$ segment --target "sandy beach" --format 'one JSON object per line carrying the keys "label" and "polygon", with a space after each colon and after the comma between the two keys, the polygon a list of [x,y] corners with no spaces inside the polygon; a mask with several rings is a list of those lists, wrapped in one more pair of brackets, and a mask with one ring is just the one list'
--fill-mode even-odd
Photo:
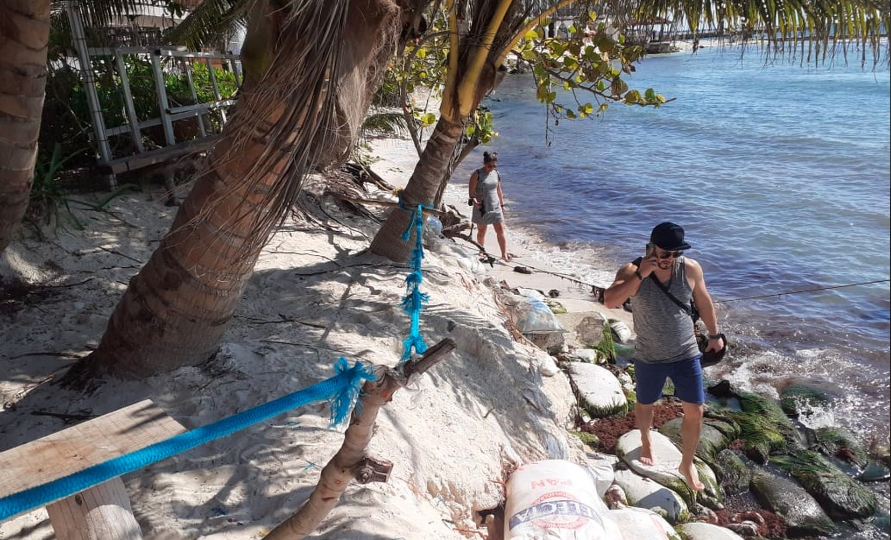
{"label": "sandy beach", "polygon": [[[0,258],[0,278],[12,295],[0,304],[4,342],[0,350],[0,452],[68,427],[72,418],[95,417],[148,398],[188,430],[202,426],[330,378],[337,358],[393,367],[399,361],[410,320],[400,307],[409,266],[392,263],[366,252],[378,224],[343,212],[330,196],[321,200],[329,219],[321,225],[289,217],[262,253],[254,275],[214,360],[206,365],[130,382],[109,381],[88,397],[53,384],[75,360],[97,347],[109,317],[130,279],[145,263],[171,224],[176,208],[164,206],[163,186],[151,190],[121,195],[98,213],[75,203],[71,209],[86,226],[83,231],[61,222],[41,242],[28,229]],[[547,458],[584,459],[584,447],[569,431],[577,411],[567,375],[546,368],[554,363],[546,352],[511,334],[508,318],[493,290],[501,284],[558,292],[558,300],[572,315],[599,311],[631,323],[627,313],[594,303],[589,288],[558,276],[560,269],[549,267],[535,240],[512,231],[507,221],[509,250],[516,258],[509,264],[480,265],[477,249],[468,242],[440,239],[427,247],[421,289],[431,297],[419,326],[428,345],[450,336],[457,344],[456,352],[408,387],[400,390],[379,415],[369,454],[394,463],[388,483],[352,484],[313,538],[350,540],[485,538],[477,513],[503,502],[505,473],[518,464]],[[329,429],[327,404],[317,402],[129,474],[123,479],[145,538],[181,539],[259,539],[299,508],[310,494],[323,467],[342,444],[343,428]],[[373,170],[394,186],[403,186],[418,159],[409,140],[372,140]],[[46,510],[37,509],[0,523],[0,538],[52,539]],[[448,203],[466,209],[466,179],[447,190]],[[491,254],[499,253],[491,230],[484,246]],[[321,180],[315,177],[306,188],[321,193]],[[523,265],[535,269],[530,275],[513,271]],[[386,207],[368,208],[383,218]]]}

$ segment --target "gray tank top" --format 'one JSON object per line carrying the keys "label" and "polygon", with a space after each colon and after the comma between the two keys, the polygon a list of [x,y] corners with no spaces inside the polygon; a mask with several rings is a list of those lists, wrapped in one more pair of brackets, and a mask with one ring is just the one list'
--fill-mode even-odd
{"label": "gray tank top", "polygon": [[497,191],[500,175],[496,168],[490,172],[486,172],[482,167],[476,171],[478,177],[475,195],[477,199],[483,202],[486,212],[500,211],[500,202]]}
{"label": "gray tank top", "polygon": [[498,185],[500,181],[500,175],[495,168],[491,172],[487,172],[482,167],[476,171],[478,177],[475,194],[475,198],[482,202],[485,212],[481,214],[477,208],[473,208],[472,223],[491,225],[503,222],[502,211],[498,194]]}
{"label": "gray tank top", "polygon": [[[634,358],[645,363],[667,363],[680,361],[699,354],[691,317],[667,296],[654,281],[656,275],[652,275],[642,281],[639,289],[632,301],[632,312],[634,328],[637,338],[634,350]],[[684,256],[676,259],[672,277],[667,285],[670,292],[684,305],[688,305],[693,292],[688,282]]]}

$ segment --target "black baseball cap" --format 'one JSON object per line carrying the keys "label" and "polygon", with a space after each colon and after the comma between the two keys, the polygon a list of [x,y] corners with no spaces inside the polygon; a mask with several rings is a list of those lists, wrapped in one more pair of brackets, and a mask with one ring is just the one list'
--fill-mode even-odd
{"label": "black baseball cap", "polygon": [[671,222],[663,222],[656,226],[652,231],[650,238],[650,242],[662,249],[668,251],[691,250],[691,246],[683,240],[685,235],[683,228]]}

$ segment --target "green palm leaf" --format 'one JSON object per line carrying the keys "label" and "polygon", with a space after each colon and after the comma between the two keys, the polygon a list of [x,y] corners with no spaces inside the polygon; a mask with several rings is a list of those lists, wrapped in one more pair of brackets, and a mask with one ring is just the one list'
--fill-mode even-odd
{"label": "green palm leaf", "polygon": [[258,0],[205,0],[202,4],[190,12],[188,16],[178,25],[165,34],[165,41],[185,46],[192,50],[199,50],[203,47],[226,41],[234,35],[240,26],[246,26],[248,13]]}

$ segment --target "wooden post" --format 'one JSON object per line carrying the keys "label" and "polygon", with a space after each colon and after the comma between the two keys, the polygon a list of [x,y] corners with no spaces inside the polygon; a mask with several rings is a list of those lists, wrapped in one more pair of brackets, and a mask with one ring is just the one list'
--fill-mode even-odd
{"label": "wooden post", "polygon": [[113,479],[72,496],[46,506],[47,511],[57,540],[142,540],[141,530],[133,514],[125,487],[119,476]]}
{"label": "wooden post", "polygon": [[313,532],[335,506],[351,480],[357,478],[364,483],[376,480],[374,471],[389,470],[385,464],[380,464],[366,458],[365,451],[371,439],[377,414],[380,408],[391,400],[394,393],[413,375],[423,373],[445,358],[456,346],[454,340],[448,337],[429,348],[423,356],[404,363],[401,374],[379,365],[375,370],[379,380],[365,383],[359,398],[361,402],[361,415],[354,409],[350,425],[346,431],[341,448],[323,469],[318,485],[304,505],[294,514],[265,536],[263,540],[300,540]]}

